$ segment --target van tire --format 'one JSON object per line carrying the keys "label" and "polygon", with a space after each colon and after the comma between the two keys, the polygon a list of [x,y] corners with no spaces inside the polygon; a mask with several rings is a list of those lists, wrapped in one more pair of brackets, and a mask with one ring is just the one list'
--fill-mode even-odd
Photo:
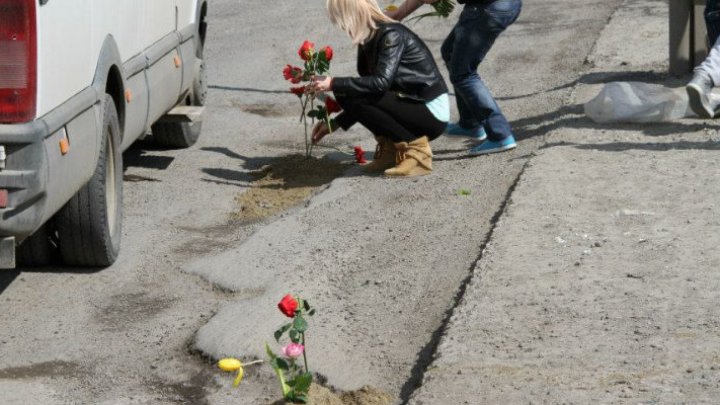
{"label": "van tire", "polygon": [[[168,122],[158,121],[151,126],[152,133],[154,142],[159,146],[167,148],[188,148],[194,145],[197,141],[200,135],[202,128],[202,122],[188,123],[190,122]],[[186,100],[186,105],[197,106],[204,106],[207,95],[207,87],[205,63],[203,59],[196,59],[195,72],[194,78],[191,90]]]}
{"label": "van tire", "polygon": [[117,111],[113,100],[107,93],[102,102],[103,115],[99,157],[95,172],[90,180],[58,213],[57,220],[60,253],[65,264],[92,267],[107,267],[114,263],[118,256],[120,249],[122,218],[123,167],[121,149],[121,135]]}

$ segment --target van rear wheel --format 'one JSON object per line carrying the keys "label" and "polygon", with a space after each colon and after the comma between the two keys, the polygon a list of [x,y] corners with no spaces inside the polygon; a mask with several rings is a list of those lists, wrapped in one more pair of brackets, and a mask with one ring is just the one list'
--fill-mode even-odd
{"label": "van rear wheel", "polygon": [[[202,128],[202,121],[193,122],[158,121],[151,126],[152,133],[154,142],[160,146],[168,148],[186,148],[190,147],[196,143],[200,135]],[[207,95],[207,88],[205,62],[201,59],[196,59],[194,79],[192,88],[187,98],[186,104],[192,106],[204,106]]]}
{"label": "van rear wheel", "polygon": [[90,181],[57,213],[57,222],[60,252],[64,262],[69,265],[100,267],[107,267],[114,263],[120,251],[122,216],[122,192],[123,188],[120,126],[115,105],[110,95],[105,95],[103,102],[103,121],[100,154],[95,172]]}

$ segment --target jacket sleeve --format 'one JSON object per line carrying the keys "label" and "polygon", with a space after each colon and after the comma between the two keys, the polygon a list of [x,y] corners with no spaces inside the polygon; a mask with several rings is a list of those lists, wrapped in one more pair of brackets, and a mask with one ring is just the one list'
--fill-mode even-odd
{"label": "jacket sleeve", "polygon": [[356,77],[335,77],[333,83],[333,92],[339,96],[353,97],[382,94],[389,90],[399,66],[404,48],[404,44],[401,33],[394,30],[388,30],[377,42],[377,62],[373,73],[364,76]]}

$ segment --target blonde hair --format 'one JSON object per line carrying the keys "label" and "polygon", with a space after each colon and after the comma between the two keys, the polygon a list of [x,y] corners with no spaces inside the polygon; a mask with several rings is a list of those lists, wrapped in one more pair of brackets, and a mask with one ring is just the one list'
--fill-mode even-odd
{"label": "blonde hair", "polygon": [[376,0],[327,0],[327,8],[331,22],[347,33],[354,44],[363,44],[372,36],[377,27],[377,23],[383,22],[390,23],[395,21],[383,13]]}

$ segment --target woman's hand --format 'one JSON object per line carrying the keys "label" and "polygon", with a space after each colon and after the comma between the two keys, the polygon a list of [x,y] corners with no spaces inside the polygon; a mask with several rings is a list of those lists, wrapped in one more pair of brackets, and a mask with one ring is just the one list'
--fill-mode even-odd
{"label": "woman's hand", "polygon": [[330,133],[330,129],[325,121],[320,121],[314,126],[312,133],[312,144],[316,144],[325,136]]}
{"label": "woman's hand", "polygon": [[308,86],[310,91],[315,93],[319,93],[328,92],[332,90],[332,77],[326,76],[311,76],[311,82]]}
{"label": "woman's hand", "polygon": [[424,4],[431,4],[436,2],[439,0],[405,0],[402,4],[389,10],[385,8],[384,12],[387,16],[397,21],[402,21],[406,17],[415,11],[419,8]]}

